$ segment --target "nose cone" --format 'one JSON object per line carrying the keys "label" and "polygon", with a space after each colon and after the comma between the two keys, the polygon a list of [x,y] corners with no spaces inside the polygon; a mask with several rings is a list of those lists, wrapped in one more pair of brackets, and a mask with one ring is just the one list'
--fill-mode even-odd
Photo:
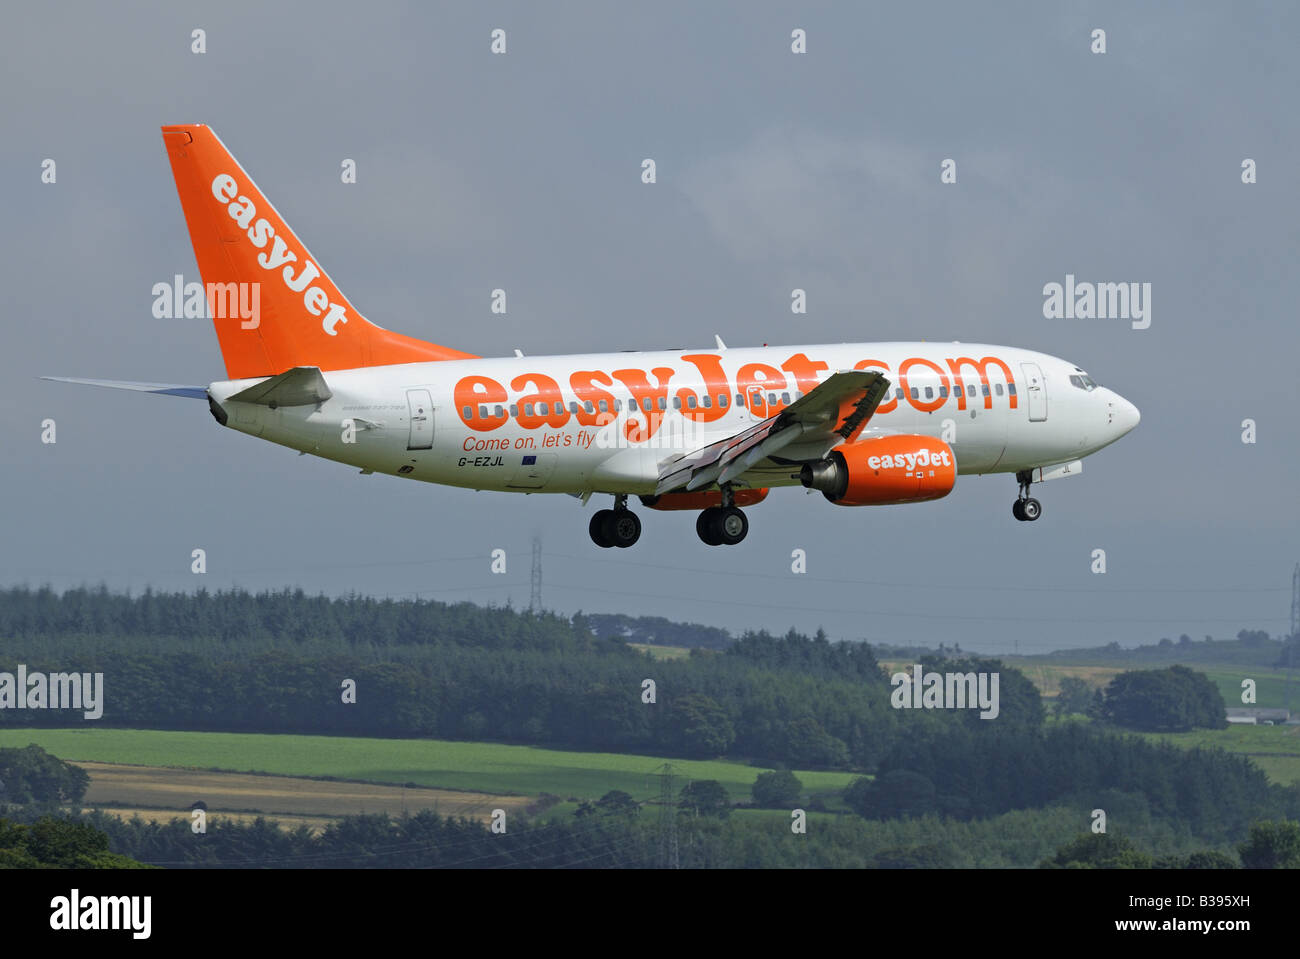
{"label": "nose cone", "polygon": [[1113,402],[1113,425],[1117,432],[1117,436],[1123,436],[1135,428],[1140,420],[1140,413],[1136,406],[1116,393]]}

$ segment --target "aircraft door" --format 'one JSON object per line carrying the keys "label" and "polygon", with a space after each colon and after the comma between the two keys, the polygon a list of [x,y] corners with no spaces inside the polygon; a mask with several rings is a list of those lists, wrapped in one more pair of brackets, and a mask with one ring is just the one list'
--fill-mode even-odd
{"label": "aircraft door", "polygon": [[431,396],[428,390],[420,389],[409,389],[407,393],[410,421],[408,450],[423,450],[432,448],[433,436],[433,421]]}
{"label": "aircraft door", "polygon": [[1046,421],[1048,412],[1044,378],[1041,369],[1036,363],[1021,363],[1025,378],[1025,393],[1027,398],[1028,418],[1030,422]]}

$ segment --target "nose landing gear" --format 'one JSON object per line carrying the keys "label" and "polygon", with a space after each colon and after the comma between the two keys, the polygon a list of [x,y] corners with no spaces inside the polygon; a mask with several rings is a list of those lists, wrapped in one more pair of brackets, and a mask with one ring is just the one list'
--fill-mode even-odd
{"label": "nose landing gear", "polygon": [[636,514],[626,508],[627,495],[615,495],[615,506],[613,510],[599,510],[593,515],[589,524],[589,534],[593,542],[598,546],[604,548],[616,547],[625,548],[632,546],[637,542],[641,533],[641,523]]}
{"label": "nose landing gear", "polygon": [[1020,521],[1035,521],[1042,515],[1042,506],[1038,500],[1029,496],[1032,472],[1027,470],[1016,473],[1020,489],[1019,495],[1012,508],[1013,516]]}

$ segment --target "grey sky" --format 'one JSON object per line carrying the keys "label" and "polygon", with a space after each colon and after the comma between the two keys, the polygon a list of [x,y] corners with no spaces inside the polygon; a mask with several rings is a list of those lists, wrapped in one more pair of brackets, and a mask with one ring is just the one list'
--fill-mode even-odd
{"label": "grey sky", "polygon": [[[0,581],[171,588],[283,587],[527,604],[530,536],[544,537],[545,604],[561,610],[624,611],[745,628],[825,627],[833,637],[940,642],[993,651],[1235,633],[1241,626],[1284,633],[1298,539],[1295,270],[1299,225],[1295,5],[969,4],[378,4],[25,5],[10,11],[0,45],[0,165],[4,195],[4,345],[0,355],[0,468],[4,490]],[[963,477],[947,500],[913,507],[838,509],[800,490],[779,490],[752,512],[750,538],[738,549],[708,549],[695,538],[692,515],[643,512],[644,537],[632,551],[597,551],[575,498],[468,492],[369,476],[218,428],[202,403],[39,382],[40,373],[203,384],[225,375],[209,323],[152,318],[152,284],[198,275],[157,127],[210,123],[359,309],[382,326],[488,356],[710,345],[716,331],[732,346],[907,339],[982,341],[1035,348],[1073,360],[1142,409],[1139,430],[1088,460],[1083,477],[1037,486],[1043,520],[1015,523],[1011,476]],[[1044,320],[1042,287],[1070,273],[1082,280],[1151,282],[1153,325],[1140,332],[1117,320]],[[509,315],[488,313],[492,288],[508,290]],[[809,314],[790,314],[791,288],[808,290]],[[508,549],[508,575],[490,575],[488,554]],[[208,550],[209,574],[189,573],[192,548]],[[790,574],[791,549],[808,551],[808,575]],[[507,30],[507,55],[488,53],[493,27]],[[789,52],[792,28],[808,30],[808,54]],[[939,184],[940,161],[957,160],[958,184]],[[656,159],[659,183],[640,184],[642,158]],[[1258,161],[1259,183],[1240,183],[1242,158]],[[1108,574],[1089,573],[1092,549],[1107,550]],[[43,418],[58,421],[58,444],[40,444]],[[1089,53],[1092,28],[1106,29],[1108,53]],[[340,183],[342,158],[357,160],[358,183]],[[1241,444],[1244,418],[1258,420],[1258,444]],[[189,52],[193,28],[207,30],[207,54]],[[57,184],[39,182],[43,158],[57,160]]]}

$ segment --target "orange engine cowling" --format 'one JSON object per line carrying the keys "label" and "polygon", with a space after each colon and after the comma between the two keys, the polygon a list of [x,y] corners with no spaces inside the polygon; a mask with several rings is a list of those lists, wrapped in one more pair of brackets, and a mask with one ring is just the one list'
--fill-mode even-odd
{"label": "orange engine cowling", "polygon": [[[710,507],[716,507],[722,505],[722,493],[718,490],[661,494],[657,496],[641,496],[640,501],[646,507],[658,510],[703,510]],[[768,488],[746,489],[734,490],[734,505],[740,507],[753,505],[762,501],[767,496]]]}
{"label": "orange engine cowling", "polygon": [[922,435],[890,435],[870,438],[837,447],[822,461],[803,465],[800,476],[803,486],[822,491],[827,500],[837,505],[850,506],[902,504],[943,498],[953,489],[956,477],[956,459],[951,447],[943,441]]}

